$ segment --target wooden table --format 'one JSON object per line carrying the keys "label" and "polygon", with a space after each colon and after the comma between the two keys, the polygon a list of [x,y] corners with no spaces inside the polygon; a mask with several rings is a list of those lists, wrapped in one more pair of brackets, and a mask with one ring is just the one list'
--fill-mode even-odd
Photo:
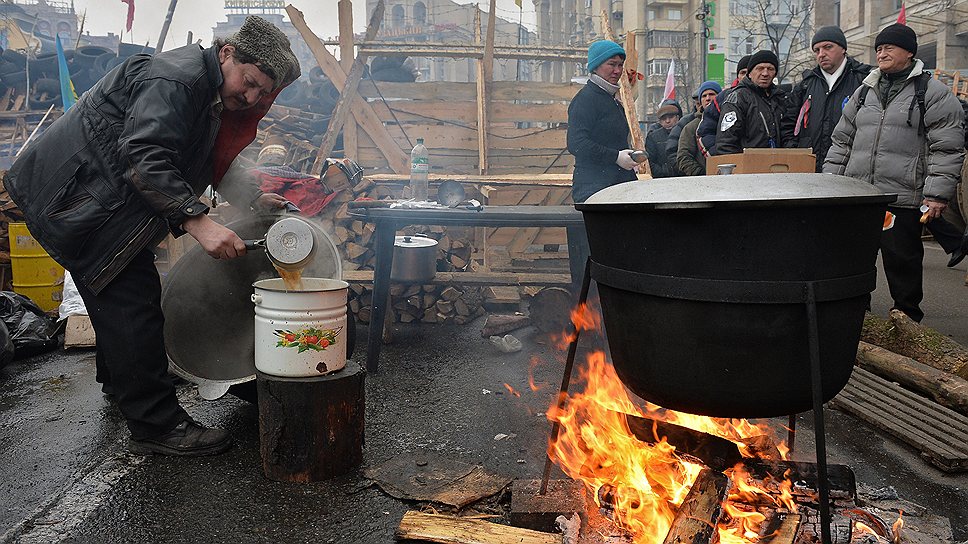
{"label": "wooden table", "polygon": [[367,350],[366,369],[370,372],[377,372],[390,285],[390,275],[393,257],[394,238],[397,230],[409,225],[463,226],[484,227],[571,227],[583,225],[582,214],[570,206],[489,206],[480,211],[457,208],[413,209],[409,208],[368,208],[352,210],[350,215],[375,225],[376,255],[371,317]]}

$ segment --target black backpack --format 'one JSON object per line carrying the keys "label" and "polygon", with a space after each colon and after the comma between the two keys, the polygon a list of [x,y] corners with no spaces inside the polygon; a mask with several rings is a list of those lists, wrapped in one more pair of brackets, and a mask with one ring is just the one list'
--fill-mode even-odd
{"label": "black backpack", "polygon": [[[907,122],[908,126],[913,126],[911,121],[913,110],[916,104],[921,113],[918,130],[918,135],[924,135],[924,118],[926,109],[925,100],[925,96],[928,82],[932,77],[931,73],[927,71],[923,71],[918,77],[915,82],[915,92],[908,110]],[[858,109],[863,107],[867,94],[871,88],[870,86],[861,84],[860,93],[858,96]],[[962,101],[963,108],[968,108],[968,104]],[[968,135],[968,130],[965,134]]]}

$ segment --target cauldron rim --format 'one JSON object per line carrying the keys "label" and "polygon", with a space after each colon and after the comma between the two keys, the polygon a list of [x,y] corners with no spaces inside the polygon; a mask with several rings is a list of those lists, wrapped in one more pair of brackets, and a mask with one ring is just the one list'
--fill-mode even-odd
{"label": "cauldron rim", "polygon": [[635,210],[662,209],[775,207],[780,206],[799,207],[889,203],[896,200],[897,194],[883,193],[867,182],[839,175],[806,173],[808,174],[743,174],[724,176],[704,176],[671,178],[626,182],[608,187],[596,193],[583,203],[575,204],[578,211],[599,211],[623,209]]}

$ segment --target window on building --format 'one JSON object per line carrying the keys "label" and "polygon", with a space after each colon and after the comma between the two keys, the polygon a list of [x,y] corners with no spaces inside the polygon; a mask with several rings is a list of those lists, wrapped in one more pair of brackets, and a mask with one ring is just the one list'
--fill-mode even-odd
{"label": "window on building", "polygon": [[841,22],[840,14],[841,12],[841,4],[840,0],[836,0],[833,4],[834,14],[834,26],[840,26]]}
{"label": "window on building", "polygon": [[39,21],[36,26],[36,33],[42,35],[47,36],[51,36],[51,30],[49,22],[45,21]]}
{"label": "window on building", "polygon": [[658,75],[665,76],[668,72],[671,61],[671,59],[653,59],[649,61],[647,69],[649,76]]}
{"label": "window on building", "polygon": [[649,32],[648,37],[648,47],[684,47],[688,45],[689,36],[687,32],[667,31],[660,31],[654,30]]}
{"label": "window on building", "polygon": [[682,11],[679,9],[667,9],[667,19],[677,21],[682,19]]}
{"label": "window on building", "polygon": [[61,21],[57,26],[57,30],[58,36],[60,36],[62,40],[69,40],[71,37],[71,27],[69,23]]}
{"label": "window on building", "polygon": [[753,52],[755,47],[755,39],[748,31],[742,30],[731,30],[729,38],[730,40],[730,55],[737,58],[754,53]]}
{"label": "window on building", "polygon": [[394,28],[400,28],[404,27],[405,15],[405,11],[403,6],[398,4],[394,6],[391,11],[391,26]]}
{"label": "window on building", "polygon": [[413,14],[414,24],[420,26],[426,25],[427,21],[427,10],[426,6],[423,2],[417,1],[413,7]]}
{"label": "window on building", "polygon": [[898,11],[899,11],[903,3],[903,0],[893,0],[893,10]]}
{"label": "window on building", "polygon": [[657,11],[654,9],[649,9],[647,12],[647,16],[649,21],[655,20],[657,17]]}
{"label": "window on building", "polygon": [[757,12],[755,0],[737,0],[729,3],[729,10],[731,15],[742,16],[752,16],[757,15]]}

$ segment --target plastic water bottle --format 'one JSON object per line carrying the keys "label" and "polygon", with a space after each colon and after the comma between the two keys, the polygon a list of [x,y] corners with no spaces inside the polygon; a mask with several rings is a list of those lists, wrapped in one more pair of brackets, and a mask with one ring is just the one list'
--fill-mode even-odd
{"label": "plastic water bottle", "polygon": [[429,197],[429,187],[428,178],[430,165],[429,164],[429,154],[427,148],[425,147],[423,138],[417,138],[417,144],[412,148],[411,155],[410,186],[413,198],[417,201],[427,201]]}

